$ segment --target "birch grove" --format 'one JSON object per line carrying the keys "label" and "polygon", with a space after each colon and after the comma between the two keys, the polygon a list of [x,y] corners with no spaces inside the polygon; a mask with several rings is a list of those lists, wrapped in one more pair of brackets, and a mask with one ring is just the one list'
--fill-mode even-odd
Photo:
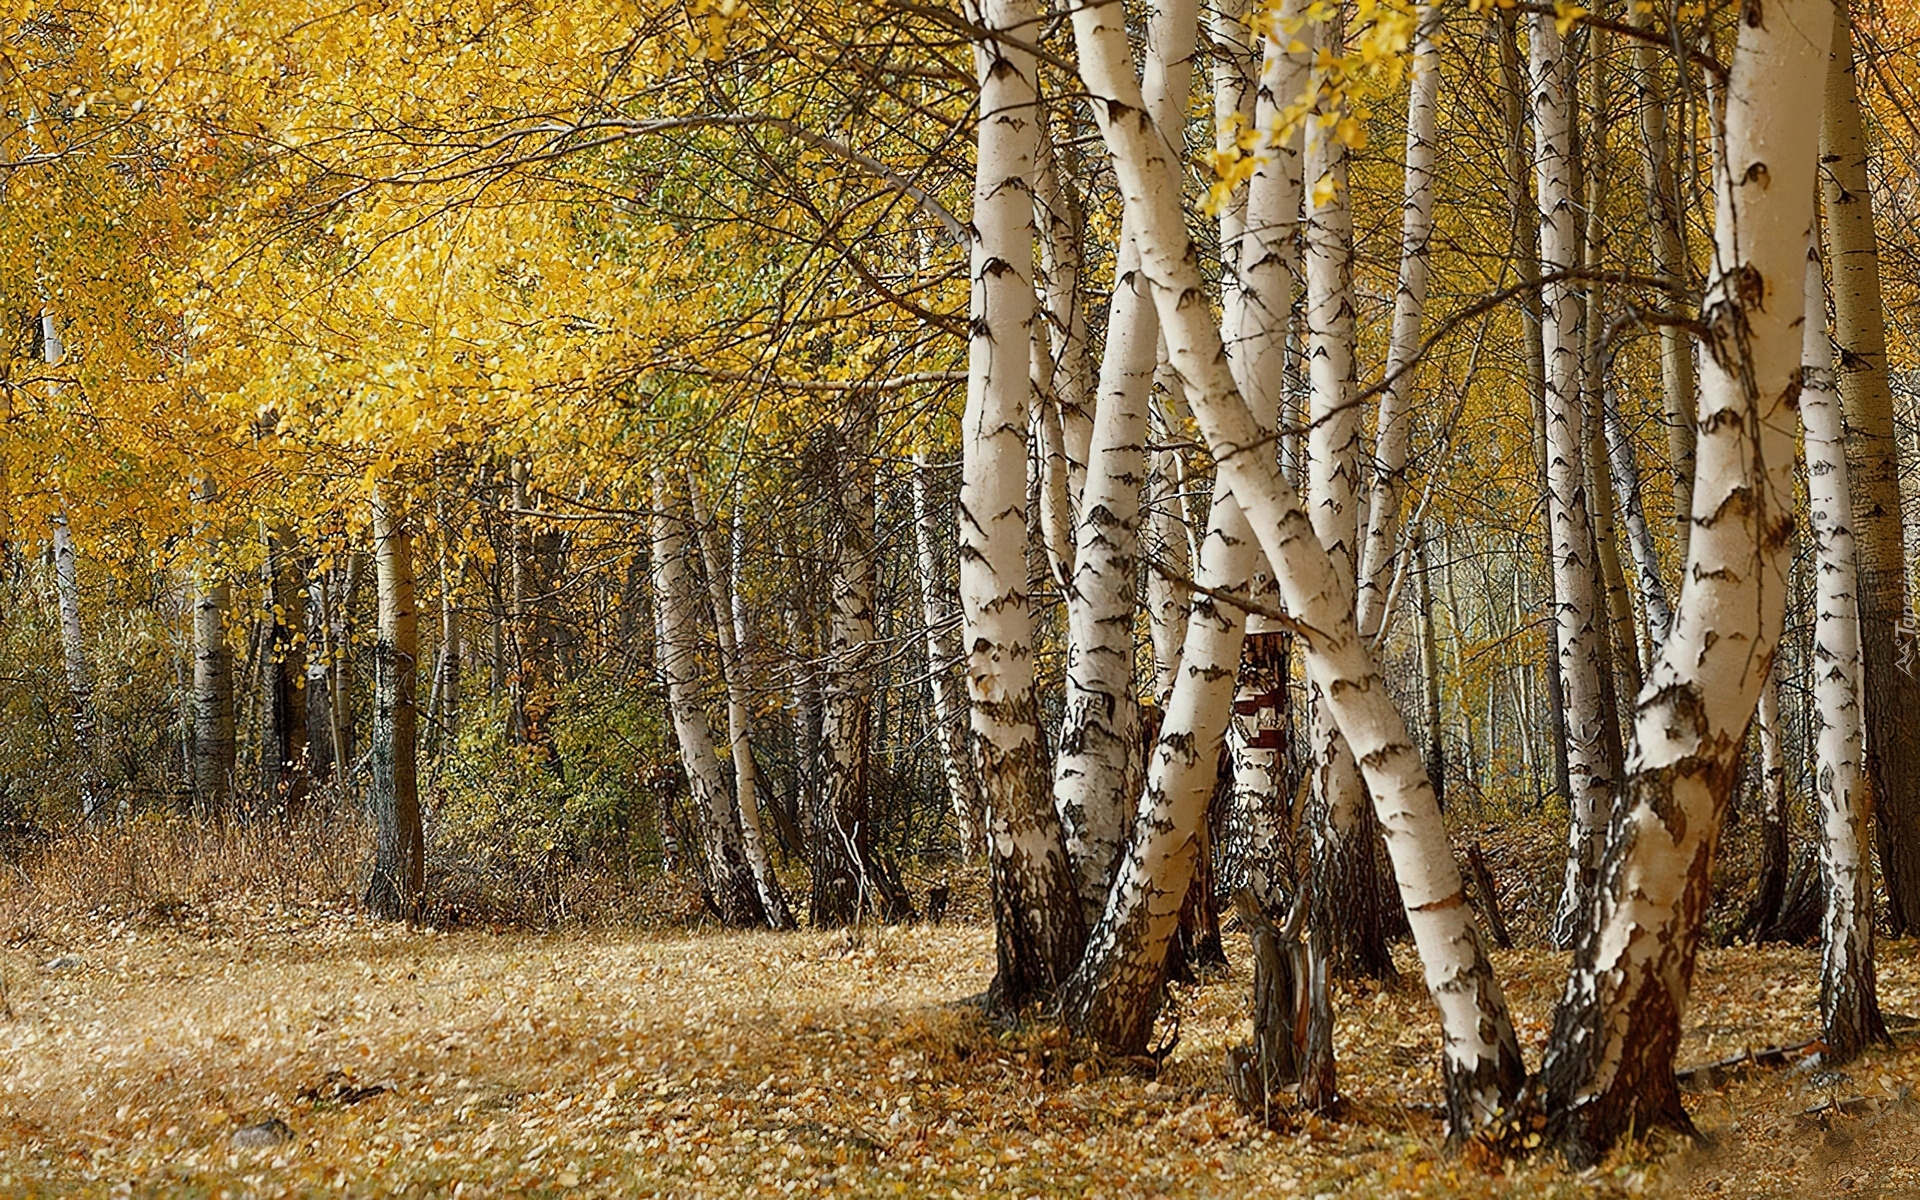
{"label": "birch grove", "polygon": [[[394,931],[478,924],[589,938],[655,926],[724,943],[744,972],[856,970],[897,1017],[922,967],[962,1006],[938,1034],[853,1042],[900,1091],[873,1142],[916,1154],[845,1153],[833,1180],[929,1188],[964,1126],[918,1110],[938,1072],[1030,1066],[1037,1140],[1057,1087],[1133,1088],[1114,1063],[1213,1079],[1224,1042],[1229,1101],[1267,1129],[1358,1139],[1386,1110],[1442,1114],[1462,1171],[1547,1149],[1579,1172],[1654,1131],[1694,1133],[1685,1032],[1731,1026],[1758,961],[1809,984],[1741,1069],[1832,1070],[1822,1121],[1856,1120],[1874,1079],[1898,1080],[1920,898],[1920,610],[1913,599],[1920,203],[1911,184],[1920,10],[1823,0],[1684,5],[1309,0],[745,6],[674,9],[245,5],[220,18],[163,1],[1,17],[0,157],[9,178],[0,281],[14,311],[0,426],[0,857],[27,896],[56,867],[102,892],[89,911],[170,912],[141,839],[288,856],[245,877],[329,888]],[[1430,1063],[1394,1047],[1395,1080],[1373,1076],[1414,1001],[1436,1022]],[[1045,1189],[1052,1156],[997,1157],[993,1187]],[[1509,1011],[1505,976],[1558,993],[1545,1026]],[[764,1075],[772,1129],[813,1100],[771,1105],[801,1068]],[[827,1168],[799,1138],[768,1169]],[[820,1074],[837,1103],[864,1084]],[[729,998],[687,1008],[724,1025]]]}

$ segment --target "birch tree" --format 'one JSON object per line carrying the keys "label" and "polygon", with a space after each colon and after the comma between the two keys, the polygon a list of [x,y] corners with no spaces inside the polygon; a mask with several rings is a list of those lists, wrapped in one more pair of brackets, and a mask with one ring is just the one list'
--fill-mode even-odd
{"label": "birch tree", "polygon": [[411,531],[405,490],[397,481],[385,480],[373,485],[372,506],[377,602],[373,725],[368,802],[375,824],[375,861],[364,899],[369,910],[388,920],[417,920],[425,891],[425,848],[417,785],[417,714],[415,705],[418,645]]}
{"label": "birch tree", "polygon": [[1554,923],[1554,944],[1569,947],[1587,916],[1605,836],[1613,781],[1604,742],[1599,627],[1596,621],[1594,543],[1586,494],[1582,383],[1582,315],[1578,292],[1566,275],[1579,265],[1580,214],[1572,186],[1572,74],[1555,15],[1535,14],[1528,32],[1542,272],[1563,278],[1543,284],[1541,302],[1544,353],[1548,507],[1558,666],[1566,714],[1570,825],[1567,869]]}
{"label": "birch tree", "polygon": [[1127,208],[1136,214],[1143,272],[1150,283],[1169,351],[1222,475],[1246,511],[1254,535],[1275,569],[1289,613],[1302,623],[1306,664],[1367,775],[1432,995],[1441,1011],[1446,1047],[1443,1058],[1450,1118],[1461,1132],[1483,1124],[1516,1096],[1523,1073],[1510,1019],[1469,910],[1423,764],[1355,628],[1353,592],[1341,580],[1235,385],[1216,327],[1198,296],[1204,294],[1198,262],[1182,216],[1177,173],[1148,119],[1130,57],[1122,7],[1110,1],[1075,9],[1073,20],[1081,72]]}
{"label": "birch tree", "polygon": [[1636,702],[1625,795],[1614,816],[1599,877],[1595,918],[1580,938],[1538,1081],[1550,1139],[1578,1162],[1589,1162],[1629,1130],[1691,1126],[1678,1096],[1673,1063],[1708,896],[1708,868],[1732,790],[1737,755],[1783,626],[1793,518],[1793,439],[1803,310],[1804,234],[1811,218],[1818,122],[1804,98],[1824,67],[1832,23],[1829,0],[1774,0],[1746,8],[1725,93],[1724,126],[1715,163],[1716,203],[1714,270],[1707,304],[1693,524],[1675,627]]}
{"label": "birch tree", "polygon": [[684,512],[689,502],[683,486],[669,479],[664,468],[655,467],[652,484],[651,566],[655,599],[659,668],[666,682],[668,705],[693,805],[700,824],[710,898],[719,917],[728,924],[741,927],[768,924],[727,783],[697,691],[696,603],[688,568],[689,548]]}
{"label": "birch tree", "polygon": [[[1815,675],[1816,761],[1820,856],[1825,882],[1820,996],[1825,1062],[1845,1063],[1871,1044],[1889,1040],[1878,1006],[1874,951],[1872,861],[1867,848],[1870,795],[1864,768],[1865,738],[1861,698],[1861,662],[1857,578],[1847,434],[1841,400],[1837,394],[1826,317],[1826,294],[1817,238],[1811,238],[1805,278],[1805,318],[1799,410],[1803,430],[1809,507],[1816,551]],[[1836,29],[1835,44],[1844,44],[1844,35]]]}
{"label": "birch tree", "polygon": [[[770,927],[791,930],[795,923],[769,858],[760,818],[757,790],[760,778],[753,754],[743,646],[746,636],[746,613],[737,589],[738,572],[721,552],[695,471],[689,466],[688,479],[691,518],[707,580],[721,659],[722,678],[727,698],[728,743],[734,771],[735,804],[742,835],[742,850],[752,874],[761,905]],[[731,543],[737,548],[741,532],[736,528]]]}
{"label": "birch tree", "polygon": [[1028,520],[1025,481],[1031,323],[1035,318],[1032,177],[1038,139],[1034,57],[1024,46],[1039,24],[1029,0],[985,0],[968,11],[985,34],[974,50],[980,88],[976,177],[973,199],[968,394],[963,423],[963,474],[960,507],[960,586],[975,760],[986,804],[998,968],[993,990],[1000,1003],[1015,1008],[1054,991],[1073,971],[1086,936],[1075,877],[1047,784],[1033,676],[1034,621],[1029,603],[1026,558]]}
{"label": "birch tree", "polygon": [[1873,787],[1877,848],[1888,892],[1890,925],[1895,932],[1920,932],[1920,731],[1911,716],[1920,709],[1920,682],[1899,667],[1894,632],[1909,610],[1892,394],[1887,377],[1886,331],[1872,193],[1856,83],[1851,24],[1843,18],[1827,71],[1821,155],[1828,256],[1832,269],[1838,387],[1845,413],[1859,579],[1858,596],[1864,667],[1864,703],[1867,731],[1866,770]]}

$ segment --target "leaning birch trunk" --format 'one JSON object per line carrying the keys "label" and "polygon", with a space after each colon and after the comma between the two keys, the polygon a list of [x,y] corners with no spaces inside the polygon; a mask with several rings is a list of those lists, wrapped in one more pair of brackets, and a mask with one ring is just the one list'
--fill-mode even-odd
{"label": "leaning birch trunk", "polygon": [[[1085,936],[1075,878],[1048,787],[1033,675],[1034,621],[1028,598],[1026,559],[1027,521],[1024,479],[1029,324],[1035,319],[1031,178],[1037,147],[1035,62],[1031,52],[987,36],[974,49],[980,87],[977,166],[973,199],[968,397],[963,423],[960,586],[974,750],[986,806],[998,960],[993,992],[999,1004],[1016,1008],[1056,990],[1076,966]],[[1024,42],[1036,33],[1040,20],[1030,0],[985,0],[968,8],[982,28]]]}
{"label": "leaning birch trunk", "polygon": [[375,650],[374,711],[368,802],[375,824],[375,865],[365,893],[365,905],[376,915],[389,920],[417,919],[425,890],[424,838],[417,792],[417,717],[415,705],[418,645],[411,535],[405,489],[390,479],[373,485],[372,506],[376,580],[377,633]]}
{"label": "leaning birch trunk", "polygon": [[102,788],[93,682],[87,657],[80,613],[80,594],[76,552],[66,511],[62,510],[49,517],[54,563],[54,579],[64,663],[70,697],[74,705],[73,724],[75,751],[79,770],[82,817],[93,821],[111,815]]}
{"label": "leaning birch trunk", "polygon": [[[1307,121],[1305,175],[1309,190],[1304,251],[1309,399],[1307,447],[1307,502],[1316,536],[1331,558],[1342,594],[1354,595],[1360,533],[1367,527],[1360,513],[1360,419],[1355,393],[1355,320],[1353,302],[1353,235],[1347,147],[1339,140],[1331,116],[1317,111]],[[1387,938],[1375,845],[1376,827],[1360,768],[1328,705],[1326,694],[1310,679],[1308,690],[1309,775],[1312,783],[1310,828],[1313,841],[1312,926],[1325,932],[1335,972],[1393,981],[1397,976]],[[1322,29],[1337,54],[1342,27],[1337,22]]]}
{"label": "leaning birch trunk", "polygon": [[1885,322],[1868,159],[1856,86],[1851,27],[1843,18],[1828,70],[1822,145],[1822,181],[1834,302],[1834,334],[1838,349],[1837,382],[1845,413],[1859,579],[1857,592],[1863,650],[1867,772],[1877,818],[1877,846],[1886,886],[1890,927],[1895,934],[1920,932],[1920,724],[1913,719],[1920,706],[1920,681],[1899,667],[1895,631],[1909,616],[1896,433],[1887,369]]}
{"label": "leaning birch trunk", "polygon": [[1804,437],[1809,505],[1817,555],[1816,588],[1814,707],[1818,722],[1815,750],[1822,872],[1827,885],[1822,930],[1821,1010],[1827,1064],[1847,1063],[1869,1045],[1888,1040],[1878,1005],[1874,953],[1872,865],[1867,850],[1871,803],[1864,769],[1865,733],[1861,703],[1861,657],[1852,500],[1847,458],[1847,433],[1834,378],[1832,349],[1826,325],[1825,292],[1816,241],[1810,246],[1805,289],[1806,318],[1799,408]]}
{"label": "leaning birch trunk", "polygon": [[[1054,793],[1087,927],[1092,928],[1104,908],[1140,789],[1140,719],[1134,687],[1134,616],[1138,607],[1139,521],[1151,385],[1157,358],[1158,325],[1123,219],[1118,283],[1112,299],[1085,487],[1081,497],[1075,568],[1067,598],[1068,642],[1066,696],[1055,759]],[[1198,33],[1198,0],[1170,0],[1154,9],[1147,26],[1147,111],[1172,153],[1177,154],[1191,83],[1192,52]]]}
{"label": "leaning birch trunk", "polygon": [[[1561,280],[1542,287],[1549,538],[1551,543],[1559,673],[1566,715],[1570,824],[1566,871],[1553,929],[1553,944],[1566,949],[1589,918],[1596,874],[1605,840],[1613,779],[1606,746],[1600,666],[1601,643],[1595,592],[1594,542],[1587,503],[1582,393],[1583,341],[1579,292],[1570,280]],[[1529,34],[1542,275],[1563,274],[1578,266],[1581,217],[1572,187],[1571,70],[1554,15],[1534,15]]]}
{"label": "leaning birch trunk", "polygon": [[922,606],[928,671],[937,744],[955,818],[962,859],[977,858],[983,847],[983,801],[967,746],[965,698],[955,672],[962,658],[957,618],[951,610],[946,593],[946,572],[939,553],[936,516],[929,496],[932,468],[923,449],[914,451],[912,487],[915,520],[917,561]]}
{"label": "leaning birch trunk", "polygon": [[1147,119],[1130,56],[1123,7],[1113,0],[1076,8],[1073,19],[1081,71],[1128,210],[1136,214],[1143,275],[1149,279],[1171,357],[1222,474],[1249,517],[1250,527],[1279,579],[1287,609],[1300,621],[1307,668],[1361,762],[1400,882],[1401,893],[1442,1021],[1447,1102],[1454,1128],[1462,1134],[1487,1122],[1516,1097],[1525,1072],[1506,1006],[1462,891],[1461,881],[1421,759],[1353,622],[1353,591],[1344,587],[1295,493],[1281,474],[1267,439],[1240,397],[1206,304],[1197,302],[1205,287],[1184,219],[1176,169]]}
{"label": "leaning birch trunk", "polygon": [[1386,601],[1394,566],[1407,461],[1413,366],[1419,353],[1430,270],[1433,220],[1434,137],[1438,106],[1439,56],[1435,36],[1439,15],[1433,4],[1421,4],[1416,11],[1406,138],[1400,264],[1384,378],[1386,382],[1377,410],[1375,461],[1358,582],[1358,624],[1363,637],[1378,639],[1386,617]]}
{"label": "leaning birch trunk", "polygon": [[1634,748],[1601,868],[1595,917],[1580,938],[1538,1081],[1550,1140],[1577,1162],[1591,1162],[1628,1131],[1689,1126],[1672,1068],[1709,890],[1708,870],[1733,784],[1739,749],[1783,626],[1793,519],[1794,400],[1799,387],[1804,235],[1811,217],[1819,116],[1803,100],[1823,69],[1832,26],[1829,0],[1770,0],[1746,8],[1727,88],[1721,157],[1715,162],[1716,269],[1707,307],[1692,535],[1674,630],[1636,702]]}
{"label": "leaning birch trunk", "polygon": [[1163,997],[1168,951],[1203,852],[1208,807],[1216,789],[1218,764],[1231,708],[1248,617],[1229,597],[1247,595],[1262,558],[1238,503],[1224,482],[1215,491],[1184,650],[1129,840],[1098,924],[1091,931],[1082,965],[1065,990],[1062,1010],[1079,1030],[1115,1054],[1145,1054]]}
{"label": "leaning birch trunk", "polygon": [[681,488],[670,483],[664,469],[655,468],[652,483],[651,565],[655,598],[659,667],[666,683],[668,704],[693,804],[700,820],[710,899],[721,920],[738,928],[768,924],[744,848],[742,834],[697,690],[696,602],[689,574],[687,523],[678,514],[687,499]]}
{"label": "leaning birch trunk", "polygon": [[[751,731],[742,645],[745,637],[745,612],[737,592],[737,573],[719,552],[696,472],[689,466],[688,481],[692,520],[707,579],[719,647],[723,681],[727,696],[728,740],[734,771],[734,788],[744,853],[769,925],[776,929],[792,929],[796,925],[767,853],[758,806],[758,773],[751,746]],[[736,548],[742,531],[736,526],[733,537]]]}
{"label": "leaning birch trunk", "polygon": [[[226,642],[226,617],[231,604],[231,585],[213,545],[205,546],[195,576],[194,625],[194,778],[196,799],[204,815],[224,820],[230,807],[235,767],[235,729],[231,654]],[[199,503],[210,506],[214,498],[212,482],[203,482],[197,490]]]}

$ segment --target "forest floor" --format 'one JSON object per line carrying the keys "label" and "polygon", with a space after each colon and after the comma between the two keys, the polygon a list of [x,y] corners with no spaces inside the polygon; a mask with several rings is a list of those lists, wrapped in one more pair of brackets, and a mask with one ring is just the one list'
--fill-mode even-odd
{"label": "forest floor", "polygon": [[[0,887],[0,1196],[555,1195],[1273,1196],[1920,1195],[1920,1045],[1907,1036],[1830,1078],[1794,1068],[1754,1070],[1688,1098],[1710,1144],[1641,1146],[1583,1173],[1546,1158],[1494,1169],[1448,1152],[1437,1116],[1437,1026],[1421,988],[1341,988],[1337,1042],[1345,1116],[1291,1119],[1268,1131],[1239,1114],[1220,1080],[1224,1048],[1246,1036],[1244,966],[1177,991],[1181,1041],[1157,1073],[1087,1058],[1045,1027],[998,1032],[961,1001],[984,990],[992,969],[991,935],[972,904],[959,922],[828,933],[432,931],[370,922],[345,903],[211,891],[145,907],[29,904]],[[1816,958],[1807,950],[1732,948],[1702,954],[1682,1063],[1704,1062],[1756,1047],[1803,1043],[1815,1032]],[[1565,959],[1540,950],[1495,955],[1530,1055],[1536,1060]],[[1888,1013],[1920,1014],[1920,942],[1881,945],[1881,999]],[[1838,1099],[1846,1111],[1806,1115]]]}

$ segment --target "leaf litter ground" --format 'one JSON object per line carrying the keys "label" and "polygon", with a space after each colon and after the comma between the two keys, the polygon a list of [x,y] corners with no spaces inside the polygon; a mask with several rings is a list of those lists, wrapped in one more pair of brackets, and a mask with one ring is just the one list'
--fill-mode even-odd
{"label": "leaf litter ground", "polygon": [[[0,954],[0,1195],[660,1195],[1195,1196],[1695,1194],[1725,1196],[1920,1195],[1920,1122],[1909,1092],[1920,1079],[1920,1050],[1911,1039],[1871,1054],[1837,1078],[1794,1069],[1752,1071],[1690,1097],[1708,1146],[1644,1145],[1582,1174],[1545,1159],[1490,1171],[1447,1152],[1437,1118],[1437,1027],[1419,990],[1341,989],[1338,1053],[1347,1114],[1339,1121],[1297,1116],[1268,1131],[1240,1116],[1219,1079],[1224,1047],[1246,1036],[1244,967],[1176,991],[1182,1040],[1158,1073],[1090,1058],[1044,1026],[998,1031],[959,1000],[984,990],[992,969],[991,932],[979,922],[828,934],[439,932],[371,923],[347,906],[214,898],[154,914],[94,913],[18,926]],[[1683,1062],[1722,1059],[1751,1047],[1803,1042],[1815,1031],[1815,956],[1803,950],[1734,948],[1703,953]],[[1536,1058],[1565,959],[1544,951],[1496,955],[1530,1051]],[[1920,943],[1882,945],[1882,1000],[1889,1013],[1920,1013]],[[1807,1116],[1808,1108],[1847,1101],[1844,1111]]]}

